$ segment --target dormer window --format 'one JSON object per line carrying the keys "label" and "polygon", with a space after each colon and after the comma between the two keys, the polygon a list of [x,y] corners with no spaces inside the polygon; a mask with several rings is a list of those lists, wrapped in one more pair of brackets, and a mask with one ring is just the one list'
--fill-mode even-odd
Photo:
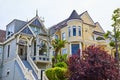
{"label": "dormer window", "polygon": [[8,26],[7,37],[8,38],[13,35],[14,31],[14,27],[15,26],[12,25]]}

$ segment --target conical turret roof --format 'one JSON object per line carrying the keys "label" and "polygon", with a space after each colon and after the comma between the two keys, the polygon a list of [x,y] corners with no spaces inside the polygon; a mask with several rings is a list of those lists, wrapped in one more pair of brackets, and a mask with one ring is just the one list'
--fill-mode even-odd
{"label": "conical turret roof", "polygon": [[69,18],[69,20],[74,19],[80,19],[79,15],[78,14],[74,9],[73,12],[71,14]]}

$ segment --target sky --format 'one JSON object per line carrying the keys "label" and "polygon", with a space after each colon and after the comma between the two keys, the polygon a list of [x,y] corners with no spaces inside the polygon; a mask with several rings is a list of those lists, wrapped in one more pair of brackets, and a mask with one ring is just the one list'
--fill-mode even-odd
{"label": "sky", "polygon": [[89,11],[88,12],[93,20],[95,22],[99,22],[102,27],[105,31],[110,30],[112,30],[111,23],[112,25],[111,15],[112,17],[113,10],[117,9],[115,8],[120,8],[120,0],[0,0],[0,29],[6,30],[6,25],[10,23],[13,19],[17,19],[25,21],[32,19],[36,14],[36,10],[38,10],[38,14],[41,19],[45,18],[44,19],[44,25],[48,28],[69,17],[72,11],[75,10],[76,10],[78,14],[80,14],[85,11]]}

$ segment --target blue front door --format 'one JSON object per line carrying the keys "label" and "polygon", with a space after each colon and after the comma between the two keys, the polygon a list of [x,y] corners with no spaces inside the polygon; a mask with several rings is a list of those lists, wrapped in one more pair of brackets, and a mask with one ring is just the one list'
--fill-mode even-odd
{"label": "blue front door", "polygon": [[71,50],[72,54],[72,55],[77,53],[77,52],[79,49],[79,44],[71,44],[71,48],[72,52]]}

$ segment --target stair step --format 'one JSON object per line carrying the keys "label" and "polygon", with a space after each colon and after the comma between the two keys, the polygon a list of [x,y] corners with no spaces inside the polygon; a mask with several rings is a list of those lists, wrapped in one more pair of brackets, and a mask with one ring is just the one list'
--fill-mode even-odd
{"label": "stair step", "polygon": [[35,80],[38,80],[38,78],[36,74],[31,66],[27,60],[22,60],[22,61],[26,68],[28,68],[28,70],[32,70],[32,72],[33,76],[37,79]]}

